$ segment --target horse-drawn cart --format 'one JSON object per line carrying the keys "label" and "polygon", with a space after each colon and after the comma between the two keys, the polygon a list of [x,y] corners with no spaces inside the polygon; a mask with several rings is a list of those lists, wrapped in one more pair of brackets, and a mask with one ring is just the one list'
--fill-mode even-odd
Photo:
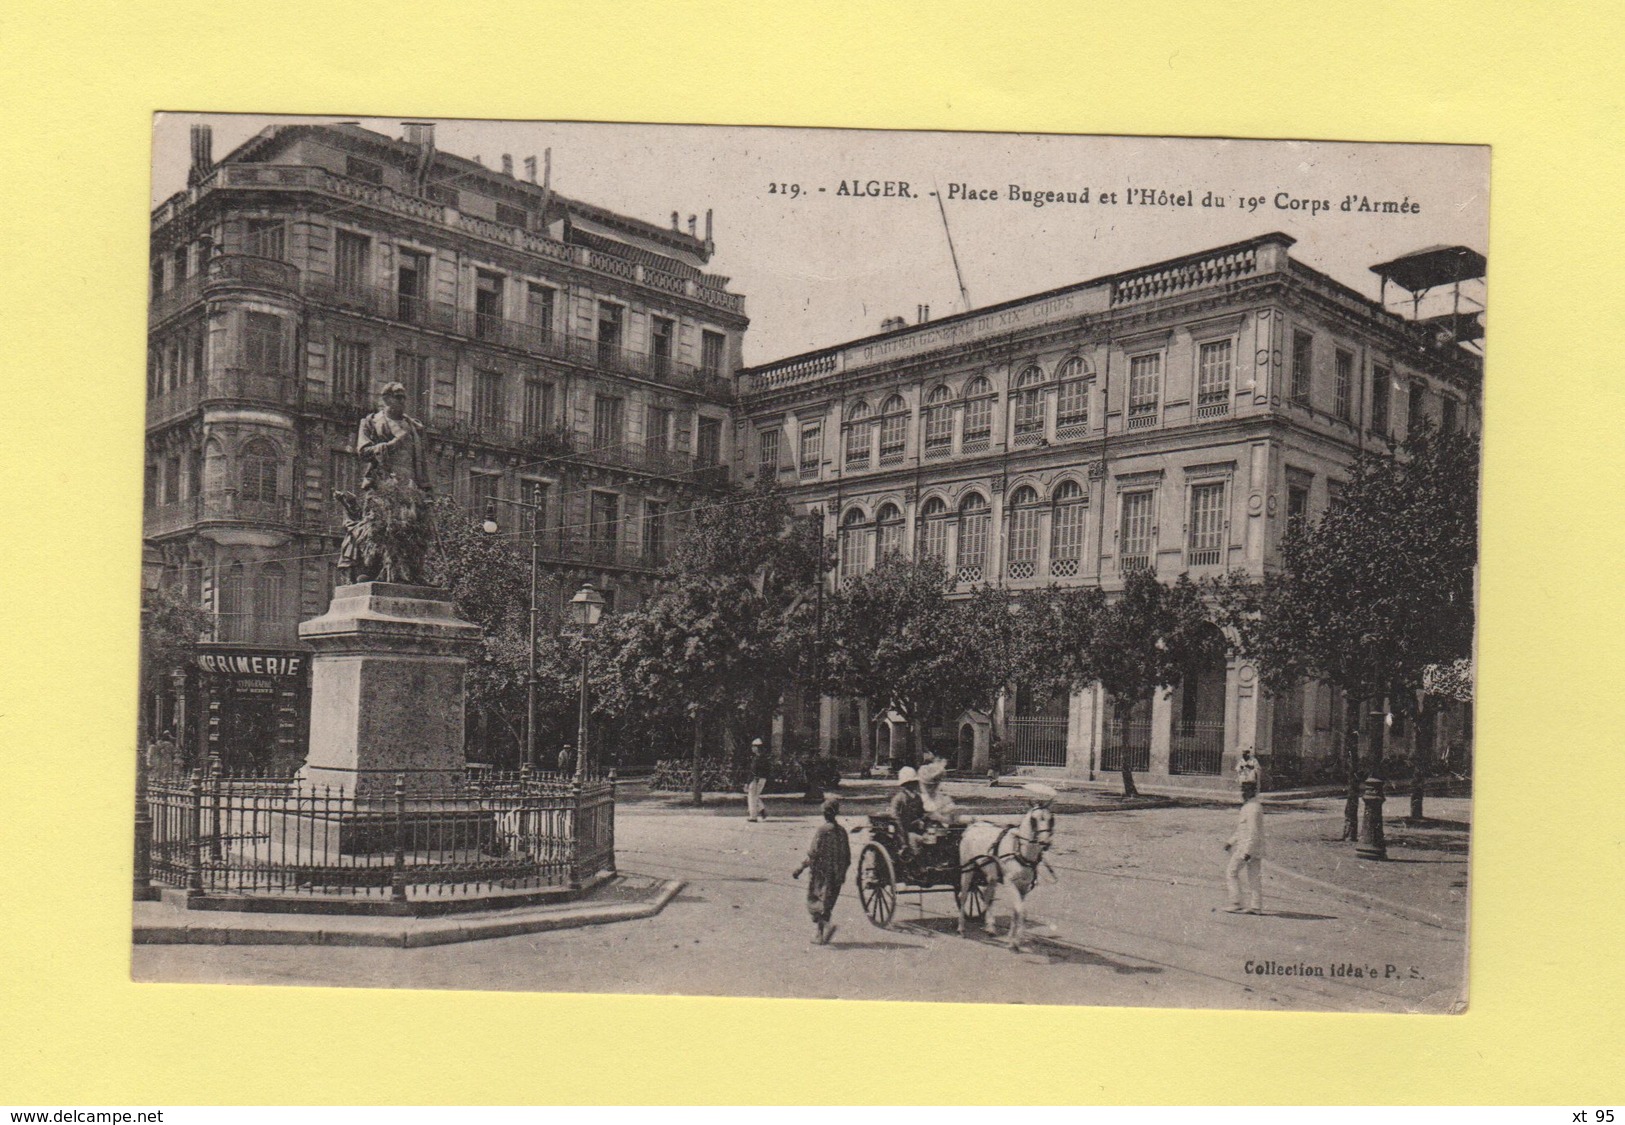
{"label": "horse-drawn cart", "polygon": [[921,893],[952,891],[956,905],[970,921],[984,920],[994,891],[981,864],[961,865],[960,846],[965,826],[958,825],[930,828],[917,849],[911,847],[900,825],[888,814],[871,814],[867,830],[870,838],[862,846],[856,867],[855,881],[860,904],[871,923],[884,929],[894,917],[899,891]]}

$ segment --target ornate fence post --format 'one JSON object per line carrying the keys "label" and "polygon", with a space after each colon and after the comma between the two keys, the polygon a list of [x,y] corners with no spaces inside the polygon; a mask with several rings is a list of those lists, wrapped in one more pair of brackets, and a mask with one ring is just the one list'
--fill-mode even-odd
{"label": "ornate fence post", "polygon": [[571,818],[569,869],[569,887],[574,890],[580,889],[582,882],[582,855],[585,818],[582,801],[582,789],[579,772],[570,780],[569,795],[569,806]]}
{"label": "ornate fence post", "polygon": [[391,887],[392,899],[396,902],[406,902],[405,852],[406,848],[405,785],[404,774],[397,774],[394,791],[395,821],[395,853]]}
{"label": "ornate fence post", "polygon": [[221,816],[221,781],[222,765],[219,751],[217,747],[209,756],[208,765],[210,807],[209,824],[210,858],[218,861],[221,857],[221,839],[222,835]]}
{"label": "ornate fence post", "polygon": [[156,889],[151,882],[151,861],[152,819],[147,797],[147,766],[143,749],[138,744],[135,783],[134,852],[132,893],[134,901],[151,901],[159,897]]}
{"label": "ornate fence post", "polygon": [[607,820],[606,832],[607,854],[607,872],[612,877],[618,874],[615,849],[615,826],[617,779],[612,768],[609,775],[609,800],[605,813]]}
{"label": "ornate fence post", "polygon": [[202,818],[203,784],[201,771],[195,767],[190,776],[188,809],[186,830],[188,837],[187,881],[186,885],[188,898],[201,896],[203,892],[202,867]]}

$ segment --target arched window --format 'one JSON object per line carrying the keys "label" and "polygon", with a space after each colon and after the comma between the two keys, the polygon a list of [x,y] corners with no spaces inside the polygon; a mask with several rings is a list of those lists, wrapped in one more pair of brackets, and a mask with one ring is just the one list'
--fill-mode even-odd
{"label": "arched window", "polygon": [[900,555],[903,551],[904,543],[904,523],[901,511],[895,504],[888,503],[881,507],[877,515],[876,560],[877,564],[894,554]]}
{"label": "arched window", "polygon": [[246,617],[245,606],[245,568],[241,562],[231,564],[221,577],[217,602],[218,608],[215,636],[218,641],[239,641],[244,639]]}
{"label": "arched window", "polygon": [[854,507],[846,513],[841,522],[840,541],[841,576],[844,581],[861,576],[867,569],[867,528],[863,512]]}
{"label": "arched window", "polygon": [[938,497],[932,497],[923,504],[918,515],[918,524],[916,538],[916,553],[919,560],[935,559],[946,565],[947,550],[948,510],[945,501]]}
{"label": "arched window", "polygon": [[951,451],[952,437],[951,393],[946,386],[939,385],[928,393],[924,401],[923,418],[923,440],[925,457],[944,456]]}
{"label": "arched window", "polygon": [[251,502],[275,502],[278,496],[278,454],[275,446],[268,440],[256,439],[244,446],[239,458],[239,474],[240,482],[239,499]]}
{"label": "arched window", "polygon": [[1031,365],[1022,371],[1015,381],[1015,407],[1014,434],[1017,444],[1037,444],[1043,435],[1044,425],[1043,374],[1038,365]]}
{"label": "arched window", "polygon": [[966,404],[962,445],[962,452],[980,452],[990,447],[991,439],[993,404],[993,390],[988,378],[978,376],[966,386],[963,396]]}
{"label": "arched window", "polygon": [[988,501],[978,493],[971,493],[964,498],[959,508],[959,531],[956,561],[957,580],[961,582],[980,582],[985,574],[990,515]]}
{"label": "arched window", "polygon": [[1089,397],[1090,385],[1086,378],[1086,369],[1081,358],[1073,357],[1066,360],[1060,367],[1057,374],[1059,384],[1057,401],[1056,434],[1059,439],[1082,436],[1087,432],[1089,421]]}
{"label": "arched window", "polygon": [[871,458],[873,426],[870,408],[866,402],[858,401],[848,410],[845,437],[845,464],[848,469],[868,467]]}
{"label": "arched window", "polygon": [[881,465],[897,464],[904,460],[908,419],[908,407],[901,395],[893,395],[882,405],[880,426],[879,459]]}
{"label": "arched window", "polygon": [[293,638],[284,635],[283,625],[287,612],[285,570],[280,564],[272,562],[261,566],[257,574],[255,596],[255,616],[267,633],[261,640],[285,641]]}
{"label": "arched window", "polygon": [[1051,531],[1050,572],[1053,577],[1074,577],[1079,573],[1082,555],[1085,519],[1088,508],[1088,497],[1077,482],[1066,479],[1054,489]]}
{"label": "arched window", "polygon": [[1032,487],[1022,486],[1011,496],[1009,511],[1009,578],[1024,579],[1033,577],[1036,571],[1038,559],[1040,508],[1038,495]]}

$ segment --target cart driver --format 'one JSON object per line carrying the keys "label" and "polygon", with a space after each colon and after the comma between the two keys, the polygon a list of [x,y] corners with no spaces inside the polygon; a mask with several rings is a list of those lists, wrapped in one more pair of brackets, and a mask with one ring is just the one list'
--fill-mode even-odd
{"label": "cart driver", "polygon": [[899,770],[896,783],[897,789],[890,801],[889,812],[897,824],[902,838],[911,852],[917,852],[922,844],[925,827],[925,809],[921,798],[918,775],[912,767],[904,766]]}

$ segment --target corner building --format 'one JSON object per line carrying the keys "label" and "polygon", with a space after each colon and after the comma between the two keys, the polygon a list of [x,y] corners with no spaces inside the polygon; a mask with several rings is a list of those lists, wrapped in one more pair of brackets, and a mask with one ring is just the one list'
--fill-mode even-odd
{"label": "corner building", "polygon": [[[1423,415],[1446,427],[1478,426],[1482,367],[1471,340],[1477,313],[1462,310],[1461,279],[1483,276],[1482,259],[1467,248],[1440,248],[1374,269],[1417,288],[1403,317],[1290,256],[1293,238],[1276,233],[932,322],[917,323],[740,372],[740,475],[777,480],[838,539],[839,577],[861,574],[890,552],[943,559],[961,590],[986,582],[1014,591],[1051,584],[1102,586],[1110,595],[1134,569],[1200,578],[1240,569],[1258,577],[1277,564],[1289,521],[1314,517],[1333,501],[1359,449],[1401,438]],[[1092,777],[1119,769],[1124,756],[1152,777],[1226,778],[1240,749],[1250,746],[1284,776],[1305,760],[1338,752],[1342,739],[1331,689],[1310,683],[1283,698],[1267,698],[1250,663],[1233,659],[1189,670],[1181,689],[1161,693],[1126,724],[1117,724],[1098,684],[1067,699],[1041,700],[1014,684],[991,715],[968,713],[931,737],[963,769],[984,770],[992,737],[1005,739],[1006,765],[1028,773]],[[893,716],[868,716],[849,701],[823,700],[788,709],[783,736],[845,756],[870,742],[877,758],[912,756],[906,727]],[[1441,267],[1454,272],[1450,314],[1422,317],[1421,292],[1438,284]],[[1398,728],[1389,740],[1402,750],[1414,733]]]}
{"label": "corner building", "polygon": [[523,550],[536,534],[543,565],[568,593],[589,578],[621,609],[636,605],[680,530],[683,511],[726,479],[733,383],[746,323],[743,298],[705,269],[713,251],[710,216],[662,227],[553,193],[530,158],[518,177],[506,155],[500,171],[435,149],[433,125],[406,125],[400,138],[349,125],[271,126],[216,163],[207,126],[193,128],[189,186],[152,212],[143,568],[205,607],[214,623],[188,674],[143,707],[149,730],[175,726],[191,759],[219,750],[233,768],[285,768],[304,757],[309,670],[296,624],[325,610],[333,586],[343,516],[332,491],[357,489],[356,431],[388,381],[408,387],[410,413],[426,424],[435,487],[479,519],[492,498],[541,502],[538,517],[498,503],[500,524]]}

